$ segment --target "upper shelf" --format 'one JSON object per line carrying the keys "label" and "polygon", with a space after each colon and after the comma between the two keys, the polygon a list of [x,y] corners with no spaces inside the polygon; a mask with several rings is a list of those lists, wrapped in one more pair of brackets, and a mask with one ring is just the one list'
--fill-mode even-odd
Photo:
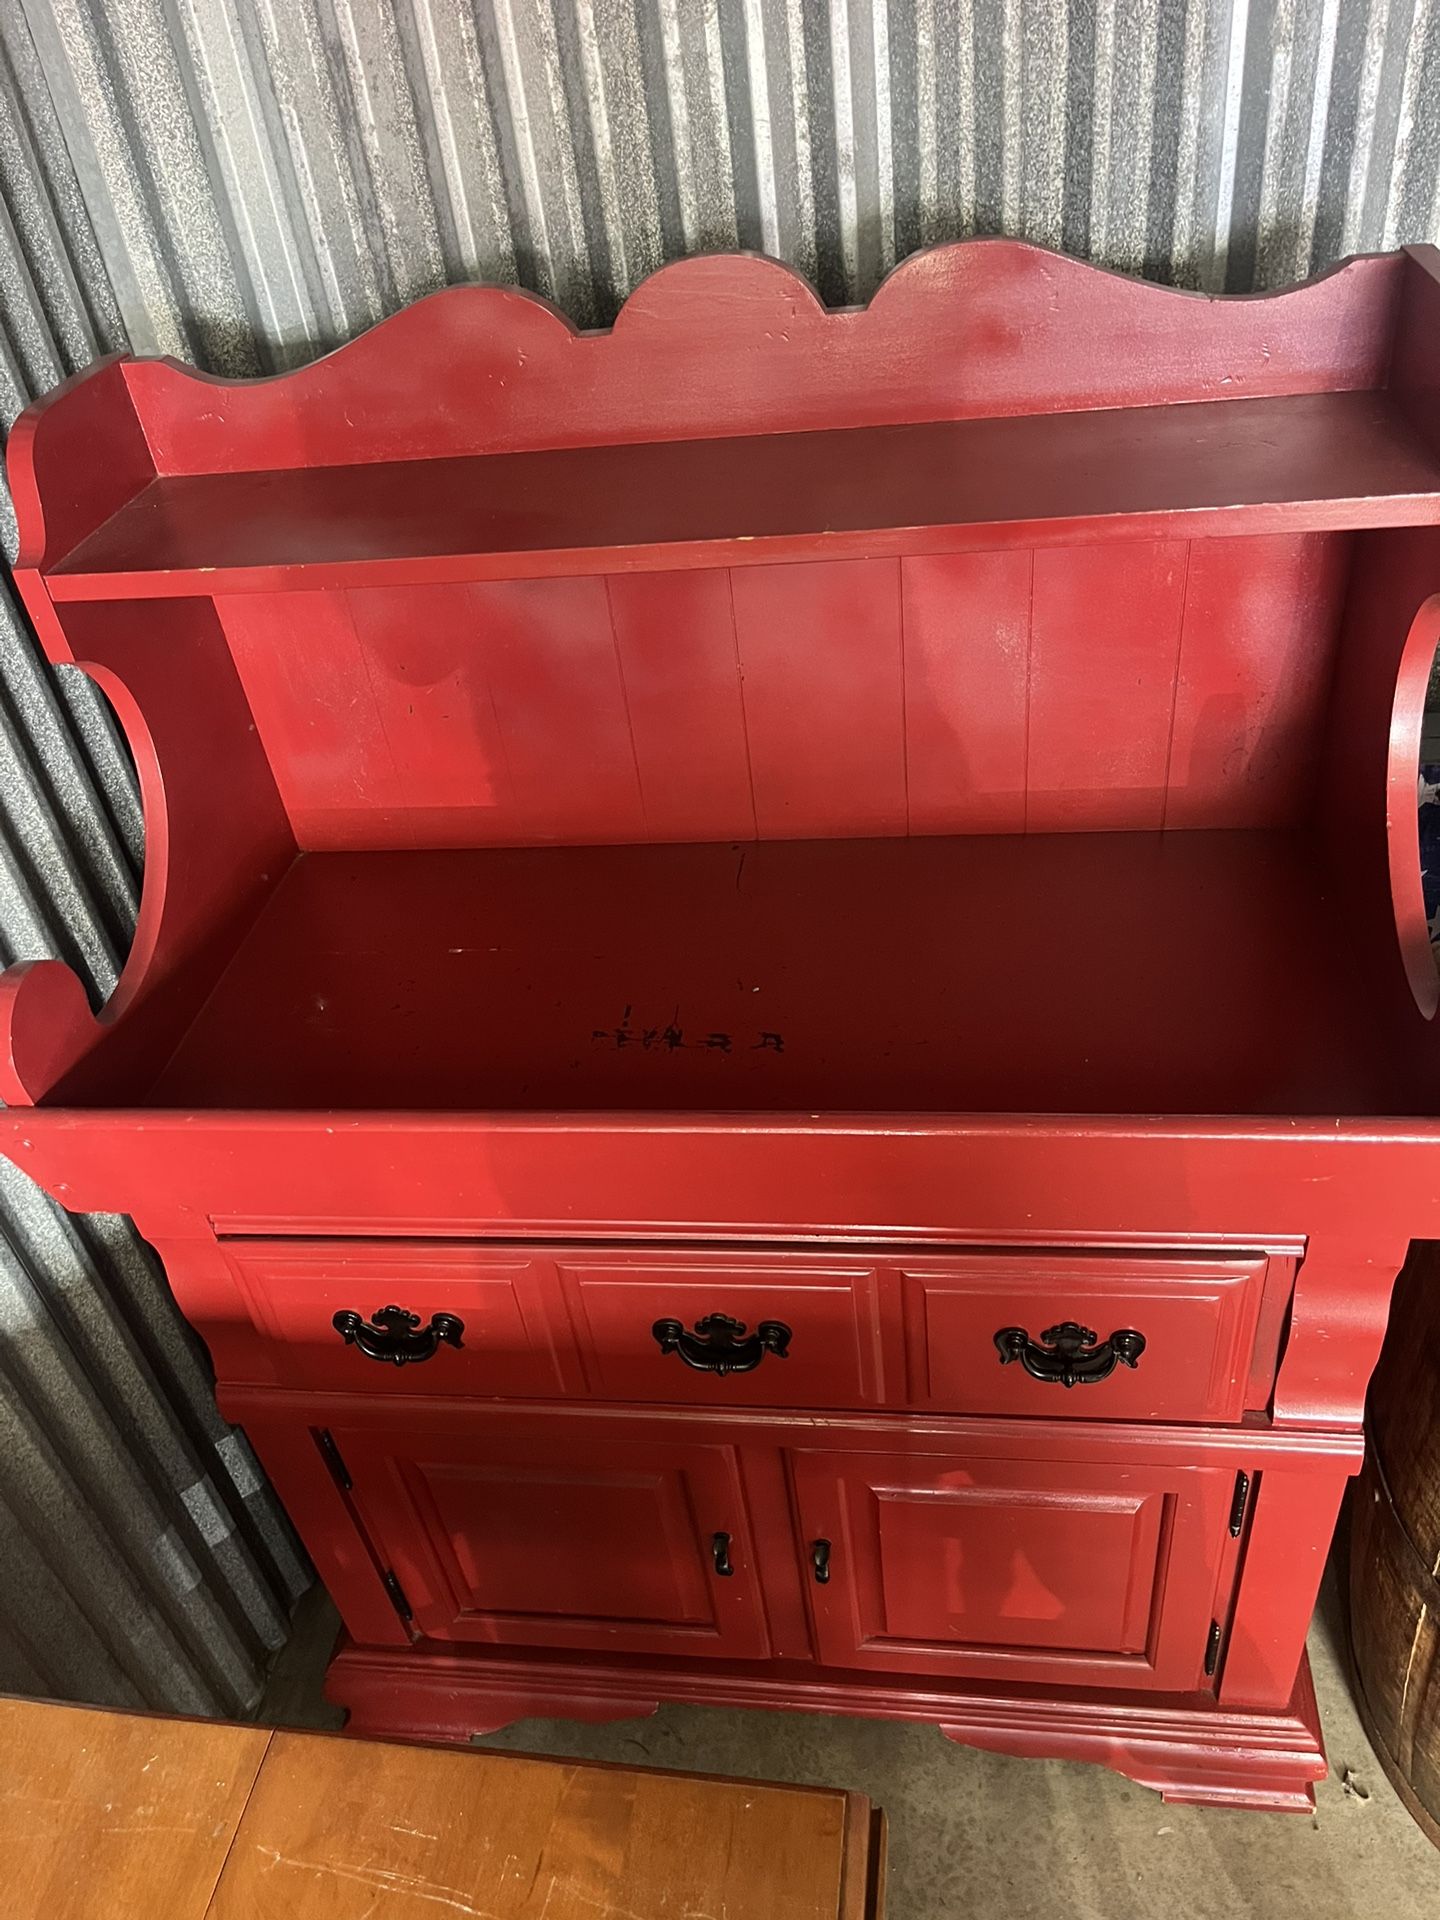
{"label": "upper shelf", "polygon": [[46,572],[55,601],[275,591],[654,570],[1120,538],[1308,531],[1440,523],[1440,462],[1389,393],[1358,391],[940,422],[154,478]]}
{"label": "upper shelf", "polygon": [[511,287],[457,287],[437,293],[314,363],[266,380],[221,380],[168,361],[119,357],[89,369],[22,415],[6,451],[20,536],[15,576],[52,659],[95,642],[63,603],[645,571],[1209,534],[1298,533],[1431,523],[1440,518],[1440,409],[1425,357],[1440,305],[1440,253],[1427,248],[1354,260],[1299,288],[1263,297],[1210,298],[1131,280],[1014,241],[978,240],[923,251],[899,266],[865,308],[830,312],[791,270],[754,256],[695,258],[668,265],[632,293],[608,332],[580,332],[544,303]]}

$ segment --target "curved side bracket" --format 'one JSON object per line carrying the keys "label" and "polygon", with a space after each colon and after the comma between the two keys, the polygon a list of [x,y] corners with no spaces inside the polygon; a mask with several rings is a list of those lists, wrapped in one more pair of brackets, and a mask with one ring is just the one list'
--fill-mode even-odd
{"label": "curved side bracket", "polygon": [[1401,654],[1392,709],[1386,775],[1386,827],[1390,888],[1398,940],[1406,976],[1418,1009],[1429,1020],[1440,1010],[1440,974],[1431,947],[1419,855],[1417,815],[1417,784],[1425,703],[1429,681],[1440,640],[1440,597],[1440,593],[1425,600],[1412,622]]}
{"label": "curved side bracket", "polygon": [[19,963],[0,974],[0,1101],[11,1107],[35,1105],[71,1069],[95,1041],[99,1024],[91,1011],[83,985],[72,969],[57,959]]}
{"label": "curved side bracket", "polygon": [[151,981],[153,964],[175,946],[174,929],[164,928],[170,841],[165,779],[151,731],[128,685],[109,669],[91,662],[75,663],[105,694],[131,751],[137,771],[145,822],[146,862],[134,935],[119,981],[100,1014],[92,1012],[83,982],[67,964],[54,958],[22,962],[0,973],[0,1100],[11,1106],[37,1106],[121,1019]]}
{"label": "curved side bracket", "polygon": [[146,863],[134,940],[116,989],[98,1015],[92,1014],[80,978],[58,960],[31,962],[0,974],[0,1096],[11,1105],[34,1105],[53,1095],[131,1103],[177,1044],[251,919],[294,857],[294,840],[215,609],[201,600],[53,607],[77,664],[106,693],[135,758],[145,817]]}

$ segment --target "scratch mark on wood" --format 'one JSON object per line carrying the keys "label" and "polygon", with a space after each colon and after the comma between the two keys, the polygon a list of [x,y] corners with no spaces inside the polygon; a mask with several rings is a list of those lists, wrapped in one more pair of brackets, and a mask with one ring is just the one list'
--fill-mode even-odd
{"label": "scratch mark on wood", "polygon": [[499,1916],[472,1904],[461,1889],[426,1882],[419,1876],[376,1868],[360,1870],[340,1866],[330,1862],[312,1862],[284,1855],[274,1848],[257,1844],[257,1851],[270,1857],[270,1869],[285,1867],[307,1872],[321,1878],[328,1877],[354,1883],[379,1892],[402,1891],[413,1899],[446,1907],[467,1916],[467,1920],[499,1920]]}

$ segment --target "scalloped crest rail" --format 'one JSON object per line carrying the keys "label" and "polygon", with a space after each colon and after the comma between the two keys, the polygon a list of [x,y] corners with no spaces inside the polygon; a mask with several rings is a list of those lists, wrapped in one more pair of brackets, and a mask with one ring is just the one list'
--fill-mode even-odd
{"label": "scalloped crest rail", "polygon": [[[1303,1639],[1396,1273],[1411,1238],[1440,1236],[1434,977],[1408,795],[1440,613],[1440,265],[1432,249],[1355,261],[1284,296],[1215,301],[1144,286],[1018,244],[985,240],[915,256],[863,311],[829,314],[787,269],[749,257],[686,261],[642,286],[608,334],[582,335],[529,295],[473,287],[437,295],[313,366],[265,383],[214,382],[167,362],[106,361],[27,412],[10,441],[23,594],[50,657],[81,662],[111,697],[139,764],[150,844],[138,935],[116,996],[96,1017],[58,961],[0,975],[4,1150],[67,1204],[136,1216],[340,1604],[351,1636],[331,1683],[365,1729],[460,1738],[534,1710],[607,1718],[678,1698],[914,1717],[1000,1750],[1097,1758],[1179,1799],[1300,1807],[1323,1763]],[[1064,1379],[997,1363],[1002,1330],[1135,1357]],[[705,1364],[718,1314],[753,1365]],[[388,1365],[384,1327],[445,1328]]]}

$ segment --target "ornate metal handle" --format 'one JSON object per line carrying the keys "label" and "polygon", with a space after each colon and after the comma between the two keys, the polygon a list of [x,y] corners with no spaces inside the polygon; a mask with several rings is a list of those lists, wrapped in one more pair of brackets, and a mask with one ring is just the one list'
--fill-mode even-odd
{"label": "ornate metal handle", "polygon": [[786,1359],[792,1334],[790,1327],[776,1321],[764,1321],[747,1337],[746,1324],[719,1313],[713,1313],[696,1322],[693,1332],[687,1332],[678,1319],[656,1320],[651,1330],[663,1356],[677,1352],[686,1365],[694,1369],[719,1374],[748,1372],[757,1367],[768,1353]]}
{"label": "ornate metal handle", "polygon": [[719,1531],[712,1535],[712,1555],[715,1573],[721,1577],[733,1577],[734,1568],[730,1558],[731,1535],[727,1532]]}
{"label": "ornate metal handle", "polygon": [[1119,1363],[1134,1369],[1146,1347],[1145,1336],[1131,1329],[1116,1330],[1106,1342],[1098,1342],[1095,1332],[1069,1320],[1042,1332],[1040,1344],[1032,1340],[1024,1328],[1012,1327],[999,1329],[993,1337],[1003,1366],[1018,1359],[1029,1374],[1039,1381],[1060,1384],[1067,1388],[1105,1380]]}
{"label": "ornate metal handle", "polygon": [[821,1586],[830,1583],[830,1560],[832,1548],[830,1540],[823,1538],[817,1538],[811,1542],[810,1556],[814,1581]]}
{"label": "ornate metal handle", "polygon": [[376,1312],[369,1324],[355,1311],[340,1311],[334,1315],[332,1324],[347,1345],[355,1345],[367,1358],[400,1366],[429,1360],[442,1342],[458,1349],[463,1346],[464,1322],[451,1314],[435,1313],[427,1327],[422,1328],[419,1316],[391,1304]]}

